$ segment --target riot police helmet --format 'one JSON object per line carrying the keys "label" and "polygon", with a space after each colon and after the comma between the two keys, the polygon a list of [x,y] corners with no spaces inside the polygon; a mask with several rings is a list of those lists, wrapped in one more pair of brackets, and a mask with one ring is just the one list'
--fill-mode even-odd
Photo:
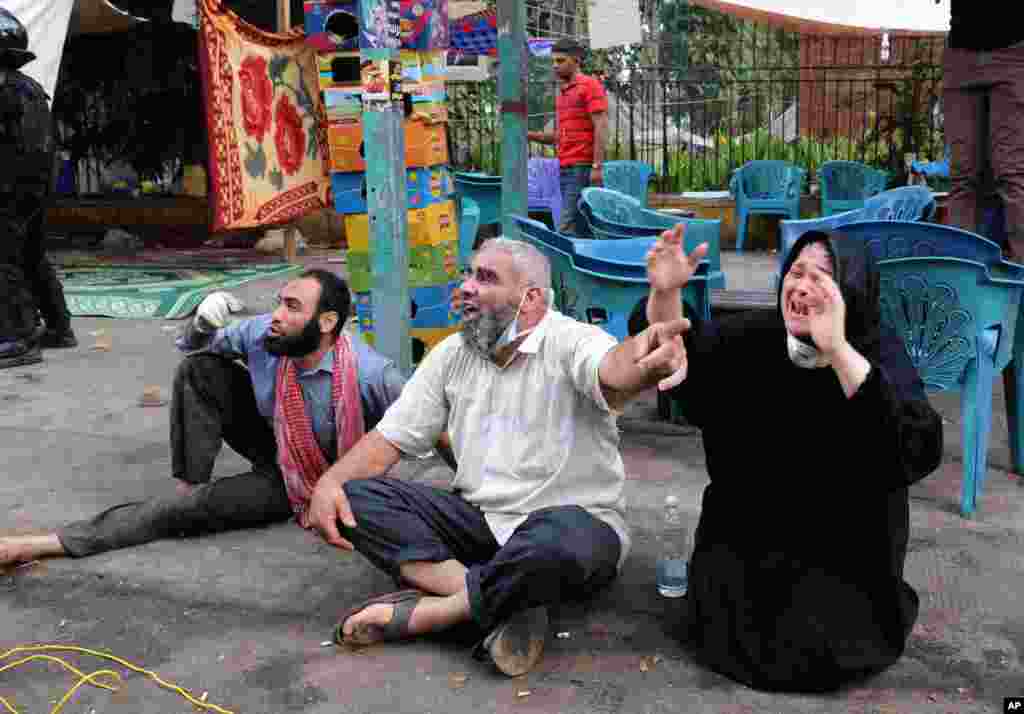
{"label": "riot police helmet", "polygon": [[6,9],[0,8],[0,68],[9,69],[18,69],[35,59],[35,55],[28,50],[28,33],[20,21]]}

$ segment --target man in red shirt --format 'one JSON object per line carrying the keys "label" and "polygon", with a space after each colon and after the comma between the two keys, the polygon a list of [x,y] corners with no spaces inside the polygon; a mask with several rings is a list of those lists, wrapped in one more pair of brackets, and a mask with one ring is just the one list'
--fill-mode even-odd
{"label": "man in red shirt", "polygon": [[578,234],[577,201],[583,188],[602,183],[601,167],[603,163],[608,131],[607,109],[608,105],[606,92],[599,81],[580,72],[580,62],[584,54],[583,48],[571,39],[558,40],[552,49],[555,73],[560,82],[560,90],[556,100],[556,129],[554,133],[539,131],[528,132],[528,140],[548,144],[556,144],[561,169],[560,182],[562,197],[562,207],[560,231],[567,234]]}

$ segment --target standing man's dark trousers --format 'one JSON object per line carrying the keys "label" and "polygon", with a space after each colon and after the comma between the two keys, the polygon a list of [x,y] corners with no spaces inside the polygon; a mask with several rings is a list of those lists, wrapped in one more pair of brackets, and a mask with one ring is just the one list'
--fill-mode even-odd
{"label": "standing man's dark trousers", "polygon": [[[25,276],[30,285],[38,308],[46,324],[47,331],[55,338],[72,336],[71,315],[67,307],[62,286],[53,267],[47,258],[44,249],[45,237],[43,227],[44,215],[42,209],[28,224],[22,264]],[[74,346],[48,344],[44,342],[44,346]]]}
{"label": "standing man's dark trousers", "polygon": [[[1024,134],[1021,130],[1021,118],[1024,113],[1024,42],[1010,47],[989,52],[979,52],[947,48],[944,53],[944,84],[943,103],[945,130],[951,153],[950,223],[969,231],[979,231],[978,194],[982,189],[979,175],[981,151],[988,153],[996,191],[1005,207],[1006,230],[1011,253],[1016,261],[1024,260]],[[990,99],[987,132],[989,147],[979,146],[982,92],[988,92]]]}
{"label": "standing man's dark trousers", "polygon": [[[262,526],[287,519],[293,515],[282,478],[276,464],[276,443],[272,428],[258,411],[249,372],[236,362],[217,355],[200,353],[183,359],[174,378],[170,425],[173,477],[197,486],[190,494],[123,504],[104,511],[91,519],[70,524],[57,533],[68,554],[77,557],[140,544],[163,538],[200,535],[233,529]],[[214,463],[224,441],[252,464],[251,472],[210,481]]]}
{"label": "standing man's dark trousers", "polygon": [[489,631],[520,611],[588,597],[615,579],[622,546],[615,530],[579,506],[552,507],[532,512],[502,547],[497,543],[481,511],[459,496],[427,485],[383,477],[349,482],[343,486],[358,527],[351,530],[339,524],[342,536],[378,568],[398,579],[400,566],[408,562],[442,562],[455,559],[469,569],[466,578],[472,618],[482,630]]}
{"label": "standing man's dark trousers", "polygon": [[17,214],[16,195],[0,191],[0,368],[21,366],[42,361],[42,355],[39,349],[36,322],[37,307],[30,284],[23,269],[26,246],[26,231]]}

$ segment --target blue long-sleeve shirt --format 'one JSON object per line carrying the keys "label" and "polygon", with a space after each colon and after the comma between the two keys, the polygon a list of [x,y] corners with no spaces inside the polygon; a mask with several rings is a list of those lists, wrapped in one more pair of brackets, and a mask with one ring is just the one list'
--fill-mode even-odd
{"label": "blue long-sleeve shirt", "polygon": [[[276,378],[280,357],[267,352],[263,340],[269,329],[271,316],[266,314],[237,322],[215,332],[211,337],[195,330],[191,322],[176,343],[180,350],[189,352],[201,350],[243,360],[249,369],[259,412],[273,426]],[[387,409],[399,396],[406,380],[393,362],[374,350],[357,337],[352,337],[352,344],[356,356],[358,381],[366,429],[370,430],[377,424]],[[316,439],[329,463],[337,460],[337,433],[331,399],[334,353],[331,349],[315,368],[307,370],[297,367],[297,377]]]}

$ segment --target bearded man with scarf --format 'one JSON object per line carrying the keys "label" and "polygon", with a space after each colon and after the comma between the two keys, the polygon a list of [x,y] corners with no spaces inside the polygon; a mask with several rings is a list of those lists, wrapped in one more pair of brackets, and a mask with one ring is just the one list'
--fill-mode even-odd
{"label": "bearded man with scarf", "polygon": [[[908,487],[933,472],[942,458],[942,419],[930,405],[900,338],[880,323],[878,274],[863,245],[835,240],[823,232],[802,235],[784,262],[776,312],[748,312],[716,323],[695,321],[685,340],[688,366],[682,382],[670,392],[689,422],[702,429],[708,474],[689,572],[689,591],[680,635],[706,666],[749,686],[764,690],[829,691],[887,668],[900,657],[918,612],[919,598],[903,577],[909,530]],[[663,235],[647,255],[651,295],[631,316],[631,331],[642,330],[647,322],[679,317],[681,290],[695,270],[700,257],[683,253],[681,229]]]}
{"label": "bearded man with scarf", "polygon": [[[72,523],[49,535],[0,538],[0,566],[47,556],[84,556],[166,538],[261,526],[293,517],[306,528],[308,498],[318,478],[378,422],[388,406],[397,399],[406,381],[393,363],[360,341],[343,333],[344,323],[350,312],[350,295],[344,280],[329,271],[308,270],[282,288],[274,312],[227,324],[243,305],[229,293],[219,292],[207,296],[177,342],[180,349],[191,353],[178,366],[173,385],[170,433],[173,477],[180,482],[175,496],[117,505],[90,519]],[[215,460],[223,442],[252,463],[251,472],[210,481]]]}
{"label": "bearded man with scarf", "polygon": [[[681,366],[683,319],[655,325],[621,345],[597,326],[581,323],[550,308],[551,269],[544,255],[529,243],[500,237],[486,242],[472,259],[472,270],[461,287],[462,330],[433,347],[380,423],[318,482],[310,502],[309,519],[328,543],[358,552],[408,588],[367,600],[342,615],[334,635],[339,642],[358,646],[413,637],[467,622],[476,623],[483,638],[475,653],[512,677],[528,672],[541,657],[546,633],[548,605],[593,594],[614,580],[631,544],[623,503],[624,472],[615,417],[630,398],[672,374]],[[382,476],[402,454],[420,455],[447,429],[458,468],[450,491]]]}

